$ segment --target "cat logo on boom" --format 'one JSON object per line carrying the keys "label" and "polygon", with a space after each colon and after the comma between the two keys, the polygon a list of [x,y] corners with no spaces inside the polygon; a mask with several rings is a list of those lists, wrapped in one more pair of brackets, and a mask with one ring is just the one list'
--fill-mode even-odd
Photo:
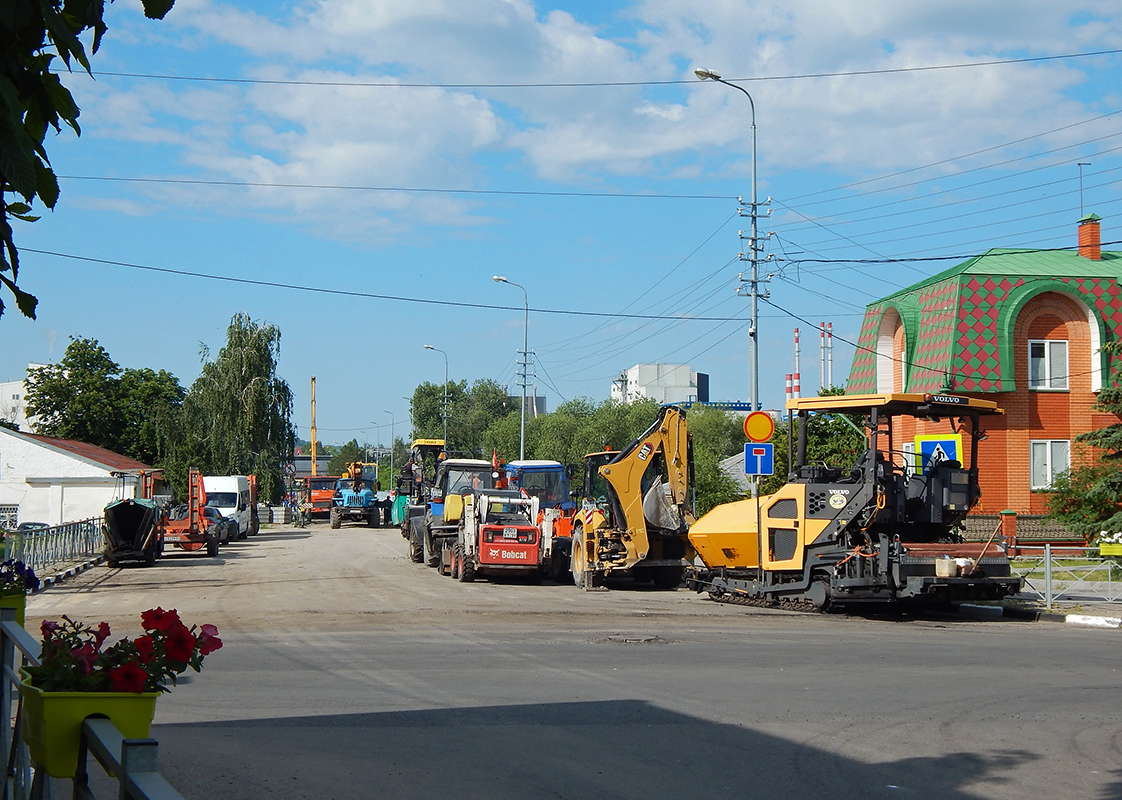
{"label": "cat logo on boom", "polygon": [[654,448],[649,442],[643,444],[637,456],[638,459],[645,462],[650,455]]}

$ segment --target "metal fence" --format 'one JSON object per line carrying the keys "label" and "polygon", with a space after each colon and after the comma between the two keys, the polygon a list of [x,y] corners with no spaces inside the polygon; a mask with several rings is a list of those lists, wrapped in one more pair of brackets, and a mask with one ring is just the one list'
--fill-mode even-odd
{"label": "metal fence", "polygon": [[[21,679],[19,666],[39,664],[40,644],[17,623],[15,609],[3,608],[0,612],[0,658],[3,664],[0,685],[0,750],[7,764],[3,778],[3,800],[53,800],[62,796],[57,781],[31,762],[27,747],[21,737],[24,712],[22,698],[13,706],[13,698],[19,697],[16,687]],[[83,722],[77,774],[74,779],[72,796],[84,800],[95,800],[88,781],[88,757],[92,756],[118,784],[116,796],[132,800],[183,800],[182,796],[162,777],[157,768],[158,743],[151,739],[126,740],[109,719],[87,717]]]}
{"label": "metal fence", "polygon": [[40,576],[63,570],[99,557],[104,551],[104,537],[102,531],[102,521],[99,517],[46,528],[4,534],[4,558],[17,558],[30,567]]}
{"label": "metal fence", "polygon": [[1056,601],[1122,603],[1122,564],[1111,558],[1101,558],[1097,547],[1056,546],[1047,544],[1040,546],[1019,546],[1020,555],[1010,560],[1013,573],[1023,578],[1022,593],[1030,594],[1044,601],[1050,610]]}

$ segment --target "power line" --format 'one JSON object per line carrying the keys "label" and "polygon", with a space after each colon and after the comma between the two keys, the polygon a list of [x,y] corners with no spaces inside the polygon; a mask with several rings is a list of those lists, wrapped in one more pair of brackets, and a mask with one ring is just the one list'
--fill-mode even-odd
{"label": "power line", "polygon": [[[390,88],[487,89],[545,88],[585,88],[686,85],[698,85],[696,80],[685,79],[633,81],[533,83],[466,83],[462,84],[416,83],[392,81],[322,81],[166,75],[162,74],[98,71],[92,73],[93,77],[120,77],[163,80],[262,85],[345,87]],[[1107,50],[1043,56],[919,66],[833,72],[729,78],[722,79],[732,83],[848,77],[908,73],[1030,63],[1036,63],[1119,54],[1122,49]]]}
{"label": "power line", "polygon": [[734,195],[676,195],[670,194],[515,190],[459,189],[420,187],[403,187],[282,183],[219,180],[125,177],[60,175],[58,179],[94,181],[218,186],[306,189],[344,191],[493,195],[648,199],[736,200]]}
{"label": "power line", "polygon": [[[511,306],[420,298],[308,286],[175,269],[90,257],[31,248],[21,248],[21,252],[26,252],[85,262],[201,279],[330,295],[438,306],[509,311],[524,310]],[[530,307],[529,311],[540,314],[673,321],[724,322],[733,321],[738,318],[696,316],[691,314],[633,314]]]}

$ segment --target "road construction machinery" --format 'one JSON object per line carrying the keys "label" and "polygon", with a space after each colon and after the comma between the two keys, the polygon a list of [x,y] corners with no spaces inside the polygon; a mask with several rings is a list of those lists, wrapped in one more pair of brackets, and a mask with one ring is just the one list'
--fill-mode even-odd
{"label": "road construction machinery", "polygon": [[447,540],[443,560],[449,575],[463,582],[471,582],[477,575],[523,577],[535,582],[541,582],[545,548],[541,531],[536,523],[538,516],[538,500],[518,490],[504,489],[475,490],[462,496],[463,504],[456,539]]}
{"label": "road construction machinery", "polygon": [[539,510],[535,518],[548,545],[543,554],[543,571],[553,582],[571,582],[571,535],[573,519],[578,505],[570,495],[568,472],[560,462],[551,460],[515,460],[505,465],[510,488],[519,490],[538,501]]}
{"label": "road construction machinery", "polygon": [[[457,537],[464,504],[463,497],[477,491],[497,488],[502,475],[490,462],[480,459],[445,459],[439,463],[432,484],[427,490],[427,500],[422,513],[409,516],[409,551],[411,560],[418,563],[423,561],[432,567],[441,567],[443,550],[450,550],[453,542]],[[444,563],[450,563],[446,556]]]}
{"label": "road construction machinery", "polygon": [[105,539],[105,555],[108,566],[114,567],[126,562],[140,563],[152,567],[163,552],[163,534],[160,524],[161,508],[155,499],[141,497],[117,500],[105,506],[103,532]]}
{"label": "road construction machinery", "polygon": [[687,535],[690,524],[694,521],[690,491],[693,480],[693,453],[684,410],[674,406],[662,406],[654,423],[645,433],[617,453],[597,453],[586,458],[584,501],[572,524],[571,572],[576,585],[592,589],[603,577],[629,575],[640,582],[651,581],[659,588],[676,588],[681,582],[685,568],[691,565],[693,554]]}
{"label": "road construction machinery", "polygon": [[310,476],[306,478],[308,497],[307,501],[310,518],[330,516],[337,481],[343,476],[320,476]]}
{"label": "road construction machinery", "polygon": [[[162,520],[162,534],[165,544],[173,544],[186,551],[194,552],[205,549],[208,556],[215,557],[219,554],[220,536],[216,527],[205,515],[206,497],[201,474],[197,468],[190,467],[188,477],[187,502],[176,509],[172,509],[166,518]],[[221,513],[212,507],[211,512],[217,515]]]}
{"label": "road construction machinery", "polygon": [[443,439],[416,439],[412,444],[410,458],[401,468],[396,480],[395,488],[391,491],[391,525],[400,526],[403,537],[407,539],[411,536],[411,518],[425,515],[429,489],[432,485],[438,463],[444,454],[445,443]]}
{"label": "road construction machinery", "polygon": [[380,508],[376,492],[376,485],[371,477],[364,470],[364,464],[355,461],[347,467],[342,477],[337,480],[330,513],[330,528],[339,529],[343,521],[364,522],[372,528],[379,524]]}
{"label": "road construction machinery", "polygon": [[[1004,413],[992,402],[958,395],[886,394],[814,397],[791,400],[786,406],[799,435],[788,483],[771,495],[717,506],[692,526],[689,539],[706,567],[687,577],[687,585],[717,599],[809,609],[895,603],[942,605],[958,601],[1001,598],[1018,592],[1021,579],[1011,576],[1006,552],[993,534],[986,543],[962,541],[963,519],[980,498],[977,464],[982,420]],[[853,466],[807,463],[807,425],[813,414],[863,417],[868,447]],[[957,459],[922,459],[917,465],[909,436],[945,425],[948,439],[968,435],[969,467]],[[967,446],[949,448],[961,457]]]}

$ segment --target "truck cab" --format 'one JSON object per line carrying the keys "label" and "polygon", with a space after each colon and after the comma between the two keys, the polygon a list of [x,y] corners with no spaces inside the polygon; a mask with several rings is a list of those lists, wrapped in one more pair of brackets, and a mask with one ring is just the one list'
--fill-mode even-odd
{"label": "truck cab", "polygon": [[254,528],[256,517],[256,499],[251,489],[251,483],[248,476],[238,475],[236,476],[206,476],[202,478],[207,507],[218,509],[223,517],[231,519],[237,524],[237,534],[235,538],[242,539],[257,532]]}

